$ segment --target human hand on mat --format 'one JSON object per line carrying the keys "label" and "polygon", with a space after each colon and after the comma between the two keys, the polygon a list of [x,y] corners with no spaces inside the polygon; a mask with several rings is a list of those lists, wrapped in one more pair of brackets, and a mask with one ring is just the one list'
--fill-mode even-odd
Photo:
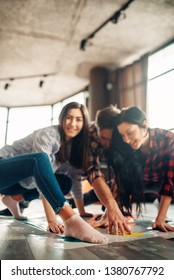
{"label": "human hand on mat", "polygon": [[61,234],[64,233],[64,225],[60,224],[57,222],[49,222],[48,224],[47,231],[57,234]]}
{"label": "human hand on mat", "polygon": [[93,217],[93,214],[91,213],[89,213],[85,211],[83,212],[81,212],[80,215],[82,218],[86,218]]}
{"label": "human hand on mat", "polygon": [[107,214],[106,211],[103,215],[99,216],[96,217],[95,221],[93,221],[89,224],[95,228],[100,227],[104,227],[104,228],[108,227],[108,223]]}
{"label": "human hand on mat", "polygon": [[157,230],[164,232],[166,232],[170,231],[174,232],[174,227],[167,223],[160,221],[156,220],[152,225],[152,229]]}

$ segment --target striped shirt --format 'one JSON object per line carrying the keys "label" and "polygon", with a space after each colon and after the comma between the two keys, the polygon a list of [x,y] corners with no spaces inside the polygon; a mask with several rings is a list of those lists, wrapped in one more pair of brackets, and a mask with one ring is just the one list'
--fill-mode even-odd
{"label": "striped shirt", "polygon": [[163,195],[174,197],[174,134],[171,132],[163,129],[155,128],[153,129],[149,129],[150,142],[149,143],[149,149],[146,154],[146,157],[144,169],[144,179],[145,183],[149,185],[153,182],[161,182],[160,194]]}
{"label": "striped shirt", "polygon": [[[57,125],[53,125],[55,126],[50,126],[45,128],[39,129],[35,131],[31,134],[22,139],[16,141],[11,145],[7,145],[0,149],[0,157],[6,158],[7,157],[34,152],[45,152],[48,156],[54,173],[68,175],[72,180],[72,188],[71,190],[74,197],[78,199],[82,198],[81,171],[74,167],[68,162],[62,164],[56,160],[56,155],[60,148],[60,136]],[[27,179],[20,181],[21,186],[26,187],[24,188],[31,189],[37,187],[36,183],[34,178],[27,178]]]}

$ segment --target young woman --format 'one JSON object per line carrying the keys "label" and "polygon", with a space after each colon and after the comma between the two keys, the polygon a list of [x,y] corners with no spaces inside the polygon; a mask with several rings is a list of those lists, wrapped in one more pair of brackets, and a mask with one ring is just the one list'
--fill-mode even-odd
{"label": "young woman", "polygon": [[[14,195],[14,189],[18,183],[18,187],[31,188],[36,186],[35,181],[30,177],[34,175],[38,187],[41,192],[42,199],[47,217],[49,229],[55,233],[59,233],[63,231],[57,220],[55,213],[58,213],[64,222],[65,231],[65,235],[77,238],[84,241],[99,243],[106,243],[107,241],[103,235],[96,231],[75,213],[66,201],[55,177],[53,173],[63,165],[67,166],[67,173],[76,171],[81,172],[86,166],[88,151],[88,114],[86,109],[83,105],[73,102],[66,105],[62,110],[59,117],[59,125],[41,129],[21,140],[15,141],[13,145],[3,147],[0,151],[0,155],[3,159],[0,160],[0,171],[1,175],[0,188],[0,193],[2,194],[6,192],[6,187],[10,195],[10,187]],[[3,201],[9,208],[12,213],[20,218],[18,203],[10,196],[4,196]],[[44,163],[43,157],[49,158],[50,162],[40,173],[39,179],[36,178],[36,174],[39,170],[38,164],[43,165]],[[33,159],[34,155],[39,155],[32,152],[44,152],[38,154],[43,156]],[[16,162],[16,158],[19,162],[19,167]],[[16,194],[20,193],[18,188]],[[30,160],[34,164],[30,165]],[[50,168],[48,166],[51,162]]]}
{"label": "young woman", "polygon": [[143,200],[145,190],[151,190],[154,192],[159,192],[160,202],[159,210],[152,228],[164,231],[174,231],[174,227],[165,222],[167,211],[174,196],[174,134],[170,131],[158,128],[154,128],[152,129],[148,127],[146,117],[142,110],[137,107],[129,107],[131,108],[122,109],[121,113],[116,116],[116,128],[113,134],[113,139],[111,147],[112,155],[111,163],[115,171],[118,188],[121,204],[130,210],[132,202],[136,202],[138,208]]}

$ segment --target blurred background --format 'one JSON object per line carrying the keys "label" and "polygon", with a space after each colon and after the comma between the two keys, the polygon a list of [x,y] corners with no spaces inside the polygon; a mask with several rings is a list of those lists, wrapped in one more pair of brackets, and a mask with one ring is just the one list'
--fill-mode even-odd
{"label": "blurred background", "polygon": [[148,116],[149,126],[170,129],[174,128],[174,112],[173,108],[174,92],[174,0],[136,0],[132,1],[120,0],[10,0],[0,0],[0,131],[0,147],[6,144],[10,144],[15,140],[23,137],[32,132],[36,129],[58,123],[58,116],[63,105],[71,101],[77,101],[86,105],[89,111],[91,120],[94,120],[95,112],[111,104],[116,105],[120,108],[135,105],[141,107]]}

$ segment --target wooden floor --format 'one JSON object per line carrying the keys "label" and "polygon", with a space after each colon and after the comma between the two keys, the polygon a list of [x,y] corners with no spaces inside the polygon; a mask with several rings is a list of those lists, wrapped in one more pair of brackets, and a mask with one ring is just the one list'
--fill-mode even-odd
{"label": "wooden floor", "polygon": [[[143,216],[139,217],[136,221],[130,221],[130,226],[132,230],[132,236],[122,236],[108,235],[106,229],[98,229],[109,238],[109,243],[106,245],[97,245],[80,241],[74,239],[48,233],[45,230],[47,224],[44,215],[40,200],[36,200],[31,203],[29,208],[24,211],[24,214],[28,216],[28,220],[24,222],[10,218],[0,216],[0,259],[3,260],[136,260],[174,260],[174,233],[165,233],[156,231],[151,229],[151,225],[157,212],[157,207],[153,204],[146,204],[146,207],[143,212]],[[86,207],[86,210],[94,214],[94,215],[102,213],[101,206],[96,204],[91,206]],[[174,226],[174,205],[171,205],[168,217],[171,221],[170,223]],[[0,210],[4,208],[4,207],[0,201]]]}

